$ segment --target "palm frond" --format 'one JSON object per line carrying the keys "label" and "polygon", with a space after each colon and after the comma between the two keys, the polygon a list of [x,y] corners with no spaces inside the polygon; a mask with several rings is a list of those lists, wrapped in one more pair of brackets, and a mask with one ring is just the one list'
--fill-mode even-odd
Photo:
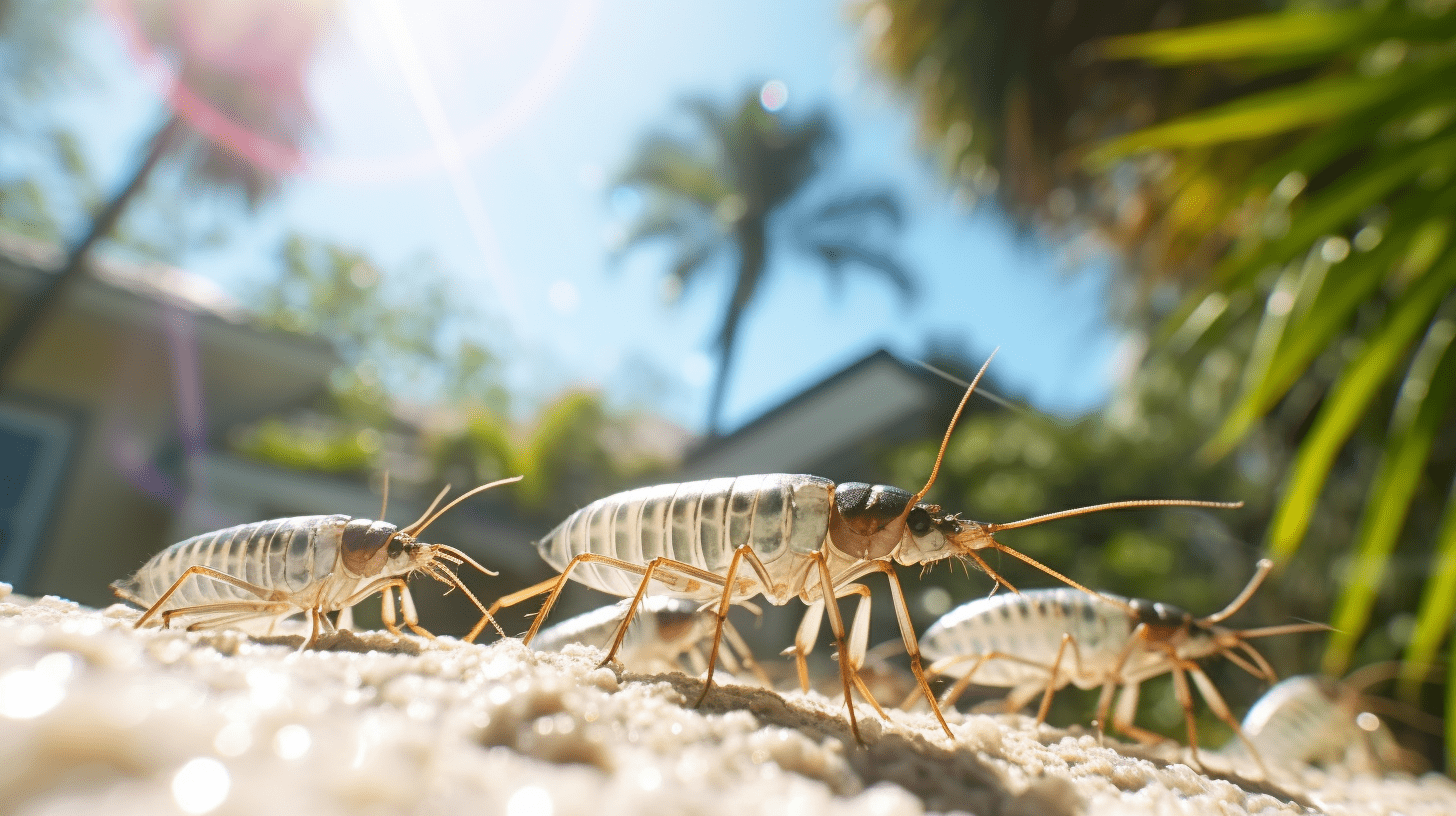
{"label": "palm frond", "polygon": [[1456,391],[1456,324],[1449,315],[1432,323],[1410,366],[1394,410],[1389,439],[1375,477],[1355,545],[1347,583],[1330,617],[1333,628],[1325,655],[1323,670],[1330,676],[1342,676],[1348,669],[1353,652],[1369,620],[1376,596],[1397,543],[1425,467],[1438,427],[1447,415]]}
{"label": "palm frond", "polygon": [[806,224],[830,222],[842,220],[880,217],[895,228],[904,224],[904,211],[899,197],[887,190],[872,190],[837,196],[832,198],[810,213],[805,220]]}
{"label": "palm frond", "polygon": [[[1338,267],[1332,280],[1322,287],[1301,319],[1284,321],[1269,341],[1272,347],[1266,354],[1255,349],[1246,366],[1243,392],[1204,451],[1206,458],[1226,455],[1254,426],[1306,374],[1318,355],[1332,347],[1353,322],[1357,311],[1372,300],[1408,251],[1419,229],[1404,229],[1385,239],[1372,252],[1353,255]],[[1419,196],[1411,219],[1438,198],[1431,196]],[[1265,322],[1279,321],[1284,307],[1265,308]],[[1285,299],[1287,294],[1275,286],[1268,298],[1277,302]]]}
{"label": "palm frond", "polygon": [[1263,15],[1251,15],[1214,23],[1113,37],[1102,42],[1097,50],[1104,59],[1138,59],[1161,65],[1182,65],[1222,61],[1269,58],[1284,62],[1294,59],[1323,58],[1343,53],[1352,39],[1380,24],[1383,18],[1378,11],[1355,9],[1313,12],[1298,9]]}
{"label": "palm frond", "polygon": [[676,140],[662,139],[651,145],[650,149],[639,153],[636,159],[618,178],[618,185],[638,187],[659,198],[691,203],[711,210],[720,200],[733,193],[733,188],[723,176],[721,167]]}
{"label": "palm frond", "polygon": [[715,256],[725,248],[725,241],[682,242],[676,246],[668,275],[677,282],[680,290],[684,292],[701,277],[700,273],[706,269]]}
{"label": "palm frond", "polygon": [[907,304],[915,298],[918,288],[909,271],[889,254],[850,240],[821,239],[809,242],[805,249],[819,258],[836,281],[842,280],[843,272],[852,266],[858,266],[888,281],[898,290]]}
{"label": "palm frond", "polygon": [[[1451,611],[1456,605],[1456,495],[1433,485],[1456,484],[1456,456],[1451,453],[1453,398],[1444,388],[1451,343],[1440,344],[1456,284],[1456,115],[1450,91],[1456,72],[1456,6],[1424,3],[1278,3],[1251,2],[1087,4],[933,0],[882,0],[865,13],[884,25],[873,47],[882,65],[916,94],[926,137],[958,180],[995,194],[1020,223],[1041,223],[1054,196],[1083,208],[1070,219],[1120,249],[1126,270],[1150,295],[1135,316],[1162,324],[1146,366],[1180,366],[1228,373],[1223,391],[1177,396],[1205,401],[1223,422],[1201,451],[1209,467],[1252,462],[1275,473],[1291,460],[1266,543],[1280,561],[1329,562],[1339,585],[1310,595],[1332,605],[1339,629],[1324,660],[1334,670],[1357,654],[1380,657],[1404,647],[1408,658],[1429,665],[1451,655]],[[1431,557],[1436,566],[1422,593],[1381,578],[1392,570],[1413,571]],[[1406,646],[1395,628],[1374,630],[1371,619],[1415,613],[1415,633]],[[1150,283],[1170,279],[1188,296],[1174,309]],[[1448,728],[1450,767],[1456,769],[1455,723]],[[1445,696],[1456,718],[1455,667]]]}
{"label": "palm frond", "polygon": [[[1166,151],[1179,162],[1201,162],[1233,143],[1260,160],[1249,174],[1229,181],[1220,206],[1225,223],[1234,225],[1238,244],[1213,267],[1205,293],[1181,307],[1177,320],[1186,323],[1212,291],[1258,298],[1264,305],[1237,399],[1204,452],[1213,458],[1231,452],[1302,385],[1325,392],[1299,447],[1268,533],[1270,553],[1286,563],[1301,549],[1339,460],[1360,428],[1378,427],[1381,406],[1391,405],[1389,422],[1373,433],[1381,448],[1333,612],[1333,633],[1323,660],[1326,671],[1341,672],[1353,658],[1379,603],[1403,605],[1405,599],[1389,598],[1385,577],[1399,548],[1413,546],[1411,525],[1431,474],[1450,480],[1451,457],[1435,447],[1456,403],[1456,355],[1450,311],[1456,286],[1456,224],[1449,214],[1456,205],[1456,113],[1449,101],[1450,78],[1456,74],[1456,12],[1450,9],[1431,14],[1394,4],[1355,9],[1294,11],[1119,38],[1103,43],[1103,54],[1173,66],[1232,64],[1256,74],[1270,65],[1309,67],[1220,104],[1107,141],[1088,155],[1106,167],[1143,151]],[[1456,509],[1447,499],[1433,574],[1421,599],[1407,658],[1429,665],[1448,635],[1456,573],[1451,566]],[[1347,357],[1335,378],[1324,372]]]}
{"label": "palm frond", "polygon": [[1440,647],[1456,618],[1456,479],[1453,480],[1445,505],[1446,511],[1437,537],[1435,563],[1430,576],[1424,587],[1413,633],[1405,651],[1400,679],[1400,689],[1403,697],[1413,700],[1429,667],[1437,664]]}
{"label": "palm frond", "polygon": [[1289,87],[1284,87],[1236,100],[1213,109],[1185,116],[1170,122],[1135,132],[1105,144],[1087,157],[1091,165],[1106,165],[1131,153],[1172,148],[1193,148],[1263,138],[1352,116],[1390,96],[1397,83],[1390,78],[1375,81],[1362,77],[1338,76]]}
{"label": "palm frond", "polygon": [[[246,16],[235,21],[235,36],[256,36],[257,31],[267,31],[269,36],[247,44],[254,52],[246,68],[216,63],[212,56],[195,48],[196,37],[186,30],[201,12],[175,0],[128,0],[129,10],[149,46],[172,61],[180,88],[238,128],[246,137],[272,149],[295,153],[302,148],[316,121],[305,82],[316,46],[335,19],[339,5],[332,0],[299,4],[275,0],[250,3]],[[277,169],[260,165],[243,145],[196,129],[176,150],[184,182],[209,188],[239,191],[249,207],[256,207],[279,190]]]}
{"label": "palm frond", "polygon": [[662,239],[672,242],[685,241],[702,232],[703,213],[695,209],[682,207],[674,209],[663,207],[655,209],[640,219],[632,223],[621,240],[619,249],[614,252],[614,258],[640,244]]}
{"label": "palm frond", "polygon": [[1298,549],[1314,513],[1314,508],[1336,455],[1374,402],[1379,390],[1393,374],[1417,335],[1425,328],[1440,303],[1456,285],[1456,254],[1452,254],[1441,267],[1425,277],[1394,305],[1388,319],[1372,333],[1365,348],[1350,364],[1331,390],[1309,434],[1301,443],[1294,468],[1269,531],[1270,553],[1277,561],[1286,560]]}

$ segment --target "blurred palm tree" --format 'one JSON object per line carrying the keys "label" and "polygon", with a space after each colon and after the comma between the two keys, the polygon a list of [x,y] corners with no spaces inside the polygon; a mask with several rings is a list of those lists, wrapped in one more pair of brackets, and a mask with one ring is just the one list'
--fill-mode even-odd
{"label": "blurred palm tree", "polygon": [[703,276],[722,255],[737,255],[732,291],[714,342],[718,365],[709,406],[708,433],[720,433],[723,402],[744,314],[762,289],[769,261],[779,243],[788,241],[820,262],[835,286],[841,286],[846,270],[856,266],[887,279],[908,301],[915,291],[913,279],[886,246],[903,221],[902,207],[892,191],[878,188],[832,195],[812,209],[792,208],[822,168],[822,160],[835,141],[832,123],[821,111],[795,123],[763,108],[757,91],[751,91],[729,110],[706,100],[692,100],[685,105],[700,130],[695,139],[657,133],[645,139],[617,183],[645,191],[650,201],[641,218],[632,226],[623,244],[626,248],[661,238],[671,242],[670,289],[674,296]]}
{"label": "blurred palm tree", "polygon": [[29,117],[23,115],[24,109],[42,95],[53,90],[60,80],[72,78],[77,67],[68,46],[69,27],[82,9],[80,0],[25,0],[0,0],[0,127],[8,131],[24,125]]}
{"label": "blurred palm tree", "polygon": [[[84,69],[71,51],[68,36],[72,23],[85,6],[78,0],[30,0],[26,2],[0,0],[0,133],[10,144],[23,140],[51,140],[61,162],[83,190],[89,187],[90,176],[72,135],[57,129],[45,134],[49,122],[34,113],[44,96],[68,81],[78,80]],[[42,240],[53,240],[58,232],[50,195],[43,184],[28,173],[23,176],[0,178],[0,217],[6,227]]]}
{"label": "blurred palm tree", "polygon": [[[1227,235],[1207,220],[1208,212],[1169,196],[1170,176],[1188,172],[1156,163],[1120,167],[1117,174],[1097,173],[1081,164],[1089,144],[1229,97],[1247,87],[1251,78],[1234,71],[1183,72],[1144,62],[1096,60],[1098,43],[1110,36],[1222,19],[1268,7],[1264,0],[1127,0],[1111,4],[1067,0],[880,0],[860,7],[872,58],[916,99],[925,142],[966,198],[995,200],[1019,227],[1065,232],[1095,231],[1099,240],[1117,247],[1125,267],[1149,278],[1179,280],[1187,271],[1196,271],[1226,245]],[[1222,177],[1239,172],[1248,162],[1236,155],[1223,157]]]}
{"label": "blurred palm tree", "polygon": [[94,217],[81,237],[69,249],[59,269],[24,301],[0,338],[0,382],[33,333],[80,272],[95,244],[108,236],[164,158],[179,166],[181,178],[188,186],[240,191],[248,207],[255,207],[278,189],[279,178],[236,152],[238,146],[216,143],[192,130],[182,112],[190,106],[192,114],[223,118],[260,140],[297,151],[312,122],[304,86],[305,74],[316,43],[334,14],[333,0],[298,3],[285,0],[202,0],[127,0],[118,4],[123,25],[134,25],[149,47],[171,59],[176,79],[172,103],[160,126],[147,139],[140,159]]}
{"label": "blurred palm tree", "polygon": [[1414,688],[1449,630],[1456,593],[1456,502],[1447,501],[1439,535],[1428,518],[1406,526],[1419,496],[1440,505],[1453,474],[1449,445],[1456,408],[1456,263],[1451,213],[1456,202],[1456,113],[1449,91],[1456,78],[1456,11],[1446,6],[1393,4],[1349,9],[1285,11],[1200,27],[1119,38],[1105,45],[1106,54],[1189,68],[1211,62],[1244,66],[1248,71],[1310,67],[1309,76],[1135,132],[1104,145],[1090,157],[1096,163],[1156,150],[1202,162],[1212,150],[1253,142],[1267,154],[1231,196],[1246,224],[1232,250],[1212,269],[1209,282],[1174,317],[1178,326],[1197,313],[1193,334],[1222,332],[1229,294],[1255,295],[1263,308],[1259,336],[1245,366],[1242,392],[1206,451],[1217,457],[1231,450],[1263,416],[1320,366],[1333,373],[1301,444],[1268,535],[1272,555],[1288,561],[1305,539],[1338,456],[1363,425],[1381,427],[1385,445],[1372,476],[1342,595],[1335,605],[1326,672],[1345,672],[1367,627],[1398,543],[1409,560],[1435,537],[1437,568],[1427,586],[1407,652],[1407,686]]}

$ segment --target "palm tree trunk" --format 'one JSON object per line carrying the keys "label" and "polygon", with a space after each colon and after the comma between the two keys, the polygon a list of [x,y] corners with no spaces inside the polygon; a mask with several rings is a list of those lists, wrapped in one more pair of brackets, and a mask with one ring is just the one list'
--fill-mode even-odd
{"label": "palm tree trunk", "polygon": [[62,266],[30,294],[18,308],[13,319],[0,338],[0,388],[4,384],[15,361],[44,321],[60,301],[68,288],[84,269],[89,253],[97,242],[109,235],[130,203],[143,186],[160,159],[171,146],[183,125],[177,114],[170,114],[163,125],[150,137],[147,151],[126,182],[95,217],[86,233],[70,248]]}
{"label": "palm tree trunk", "polygon": [[766,259],[766,221],[760,218],[744,217],[736,233],[739,252],[739,267],[732,298],[729,302],[717,340],[719,363],[710,399],[708,423],[708,435],[715,437],[721,435],[721,416],[728,381],[735,352],[738,329],[747,306],[757,289],[763,273]]}
{"label": "palm tree trunk", "polygon": [[730,371],[733,349],[736,342],[737,319],[725,319],[725,323],[720,333],[718,355],[718,365],[710,398],[707,433],[709,437],[717,437],[721,435],[720,430],[722,407],[725,399],[726,385]]}

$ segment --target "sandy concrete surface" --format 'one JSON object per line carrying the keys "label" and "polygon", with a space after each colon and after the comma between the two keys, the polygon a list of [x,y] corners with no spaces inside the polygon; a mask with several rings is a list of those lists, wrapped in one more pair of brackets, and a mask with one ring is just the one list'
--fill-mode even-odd
{"label": "sandy concrete surface", "polygon": [[1456,785],[1442,775],[1377,777],[1329,770],[1279,771],[1268,781],[1252,766],[1206,754],[1207,771],[1194,770],[1182,748],[1127,746],[1079,731],[1036,726],[1029,717],[950,714],[955,740],[946,739],[928,714],[892,712],[890,723],[863,709],[864,748],[852,744],[839,700],[734,685],[715,689],[698,709],[690,707],[702,685],[681,674],[642,676],[597,667],[600,651],[570,646],[561,654],[538,653],[515,640],[473,646],[448,637],[430,641],[375,632],[326,634],[315,651],[296,652],[301,637],[253,638],[236,631],[198,632],[131,628],[138,611],[119,605],[96,611],[57,598],[21,599],[0,584],[0,814],[505,814],[515,816],[642,814],[875,814],[958,812],[981,814],[1456,814]]}

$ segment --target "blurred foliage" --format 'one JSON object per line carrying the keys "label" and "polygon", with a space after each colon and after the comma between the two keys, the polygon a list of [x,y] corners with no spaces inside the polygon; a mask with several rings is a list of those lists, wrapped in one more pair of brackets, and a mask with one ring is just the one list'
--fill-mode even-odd
{"label": "blurred foliage", "polygon": [[357,394],[359,403],[383,406],[387,394],[405,403],[433,404],[456,399],[504,410],[508,399],[499,381],[495,356],[468,333],[468,326],[485,321],[446,289],[447,275],[432,261],[422,258],[387,273],[360,251],[292,234],[282,245],[280,276],[265,281],[250,300],[265,323],[293,332],[322,336],[333,343],[350,368],[336,379],[336,392]]}
{"label": "blurred foliage", "polygon": [[[107,239],[162,166],[175,198],[207,192],[238,191],[249,207],[255,207],[278,190],[278,164],[266,167],[258,160],[265,152],[295,159],[312,121],[305,91],[306,76],[315,45],[333,18],[334,3],[323,0],[301,3],[270,0],[236,3],[225,0],[126,0],[116,5],[114,19],[138,49],[151,49],[171,62],[175,77],[160,126],[146,138],[141,155],[120,184],[89,217],[89,225],[71,245],[55,273],[30,294],[0,334],[0,379],[86,266],[84,262],[97,242]],[[43,58],[47,53],[13,45],[4,50]],[[155,232],[164,237],[176,231],[183,218]],[[184,217],[200,209],[194,205],[173,212]],[[21,29],[13,39],[24,43],[31,32]],[[195,128],[226,130],[205,136]],[[68,52],[63,47],[48,56],[59,59]],[[32,207],[38,217],[48,215],[42,208]],[[63,39],[72,32],[49,35]],[[159,249],[143,243],[142,251]]]}
{"label": "blurred foliage", "polygon": [[[296,234],[284,242],[276,275],[267,275],[245,299],[263,326],[323,338],[337,349],[342,362],[318,402],[236,431],[228,443],[240,453],[284,467],[354,477],[389,469],[396,484],[528,474],[522,505],[528,512],[561,514],[649,472],[677,453],[643,417],[618,413],[594,394],[566,393],[526,421],[508,397],[496,357],[474,328],[493,324],[445,289],[446,275],[426,258],[386,271],[360,252]],[[186,254],[217,240],[220,231],[192,229],[200,217],[225,225],[236,213],[214,207],[219,193],[237,193],[250,208],[264,204],[284,180],[277,172],[298,158],[313,123],[305,85],[315,46],[333,22],[338,4],[332,0],[236,2],[229,0],[122,0],[111,20],[132,45],[160,56],[179,80],[158,129],[148,137],[144,160],[130,168],[117,195],[105,196],[74,137],[59,125],[54,100],[77,91],[87,55],[66,50],[77,38],[67,24],[83,19],[86,5],[63,0],[0,4],[0,129],[28,140],[26,147],[54,168],[0,180],[0,220],[30,236],[59,242],[67,238],[69,211],[110,213],[72,253],[66,267],[76,269],[96,238],[107,238],[140,256],[185,263]],[[192,125],[232,127],[239,138],[211,141]]]}
{"label": "blurred foliage", "polygon": [[[423,260],[401,275],[387,276],[361,252],[294,234],[281,247],[279,275],[263,283],[249,299],[261,325],[324,338],[337,350],[343,363],[331,378],[329,393],[316,409],[286,418],[273,417],[238,433],[231,442],[242,453],[286,467],[340,473],[362,473],[391,467],[390,455],[402,453],[381,434],[400,425],[399,416],[452,395],[469,394],[475,402],[503,405],[505,399],[495,377],[492,354],[466,339],[450,346],[450,326],[468,317],[445,295],[441,275]],[[407,474],[415,470],[404,465],[398,470]]]}
{"label": "blurred foliage", "polygon": [[595,393],[567,392],[541,409],[535,419],[524,423],[511,419],[512,408],[495,354],[470,337],[469,327],[491,324],[446,291],[446,276],[426,261],[386,273],[360,252],[294,234],[284,243],[280,276],[265,283],[252,299],[262,321],[277,328],[324,337],[339,351],[343,364],[333,377],[329,394],[310,410],[266,420],[240,433],[232,443],[246,455],[290,468],[356,475],[386,469],[402,480],[477,484],[516,474],[527,477],[508,498],[527,513],[559,517],[602,495],[619,490],[664,468],[664,458],[650,453],[661,445],[643,444],[633,435],[643,428],[640,417],[612,413]]}
{"label": "blurred foliage", "polygon": [[0,181],[0,222],[9,230],[28,237],[43,240],[54,240],[59,237],[57,225],[49,198],[43,186],[34,178],[7,178]]}
{"label": "blurred foliage", "polygon": [[651,446],[638,446],[633,438],[639,416],[611,414],[596,393],[569,391],[542,408],[531,425],[515,428],[488,414],[477,414],[458,432],[439,435],[431,444],[436,470],[447,473],[466,472],[465,481],[478,483],[513,474],[525,475],[517,495],[518,504],[526,511],[553,523],[598,498],[643,483],[659,480],[675,462],[651,453]]}
{"label": "blurred foliage", "polygon": [[375,464],[375,457],[379,450],[378,434],[367,427],[351,433],[346,423],[315,420],[308,422],[273,417],[264,420],[255,426],[240,433],[232,442],[238,450],[258,460],[267,462],[292,470],[353,474],[370,472]]}
{"label": "blurred foliage", "polygon": [[[121,0],[113,21],[142,48],[151,50],[168,64],[180,82],[169,104],[188,109],[186,114],[214,129],[224,123],[244,136],[216,142],[188,127],[175,126],[184,116],[170,107],[146,141],[148,149],[166,153],[161,179],[168,188],[153,196],[152,207],[165,206],[188,194],[236,190],[250,207],[256,207],[276,192],[281,181],[274,167],[260,167],[243,154],[272,152],[275,165],[300,150],[314,121],[304,87],[315,44],[332,23],[337,4],[326,0],[265,0],[239,4],[228,0]],[[73,0],[0,1],[0,133],[50,144],[43,152],[55,161],[58,178],[82,184],[76,196],[82,210],[96,209],[103,202],[72,134],[54,124],[49,101],[95,80],[85,53],[76,50],[76,23],[86,18],[87,5]],[[59,237],[47,198],[59,193],[29,177],[0,182],[0,204],[6,217],[40,238]]]}
{"label": "blurred foliage", "polygon": [[[0,134],[10,146],[24,139],[47,142],[47,152],[69,180],[73,179],[83,192],[90,192],[89,204],[94,204],[95,188],[91,173],[71,134],[53,129],[46,117],[36,115],[46,98],[67,84],[87,77],[85,67],[72,51],[69,33],[85,5],[77,0],[0,0]],[[59,238],[59,227],[54,209],[53,192],[34,174],[28,172],[0,178],[0,223],[20,234],[45,241]]]}
{"label": "blurred foliage", "polygon": [[1262,86],[1268,78],[1228,70],[1178,71],[1143,62],[1097,59],[1097,48],[1109,36],[1209,21],[1267,8],[1265,0],[1129,0],[1117,3],[1041,0],[1007,3],[996,0],[884,0],[862,4],[860,14],[873,61],[915,98],[925,144],[966,199],[993,198],[1016,224],[1069,234],[1090,230],[1120,251],[1124,265],[1150,277],[1180,278],[1218,256],[1228,238],[1209,222],[1202,198],[1221,189],[1221,179],[1249,167],[1239,153],[1219,157],[1222,163],[1196,168],[1153,160],[1104,173],[1086,168],[1083,160],[1090,147],[1105,139],[1229,97],[1247,88]]}
{"label": "blurred foliage", "polygon": [[902,223],[902,208],[893,191],[875,188],[833,194],[811,205],[798,206],[805,192],[824,171],[824,163],[835,143],[834,127],[825,112],[814,112],[798,122],[764,108],[757,89],[746,92],[733,107],[723,107],[699,98],[684,104],[696,127],[690,137],[658,133],[645,137],[616,184],[642,190],[649,200],[641,216],[629,229],[623,248],[661,239],[670,243],[669,291],[674,298],[708,272],[725,256],[736,256],[732,292],[714,342],[718,365],[709,408],[708,433],[720,433],[721,414],[741,321],[762,288],[769,264],[785,243],[819,261],[835,288],[841,288],[848,269],[859,268],[884,278],[908,299],[916,291],[910,273],[893,257],[889,245]]}
{"label": "blurred foliage", "polygon": [[[180,83],[169,102],[209,128],[232,127],[243,136],[213,140],[182,124],[184,113],[168,108],[145,142],[146,151],[163,154],[164,160],[152,164],[140,159],[118,189],[137,196],[153,188],[140,215],[150,218],[149,230],[134,222],[118,241],[146,257],[176,259],[193,236],[178,236],[179,226],[209,213],[198,205],[199,194],[237,191],[250,209],[259,206],[279,189],[278,167],[301,149],[313,121],[303,85],[316,41],[333,21],[335,3],[315,0],[309,3],[151,0],[124,0],[115,5],[113,20],[138,48],[154,51],[174,71]],[[104,211],[106,202],[72,133],[56,123],[52,100],[69,93],[94,91],[97,79],[84,51],[77,50],[76,23],[86,19],[87,5],[69,0],[32,0],[28,2],[0,2],[0,132],[30,142],[29,149],[49,165],[43,173],[32,167],[25,177],[0,179],[0,216],[25,235],[54,241],[64,236],[55,210]],[[273,167],[261,167],[244,156],[272,152]],[[214,236],[220,228],[215,222],[206,229]],[[119,209],[130,210],[129,201],[120,201]]]}
{"label": "blurred foliage", "polygon": [[228,0],[122,0],[118,19],[168,62],[179,83],[171,101],[178,109],[171,116],[190,116],[212,128],[223,122],[239,132],[232,139],[215,141],[192,130],[169,147],[169,161],[180,171],[179,179],[185,186],[238,190],[251,208],[277,193],[280,181],[276,167],[260,166],[247,155],[268,152],[275,163],[297,156],[314,123],[307,92],[307,78],[316,45],[334,21],[339,5],[332,0],[252,0],[244,4]]}
{"label": "blurred foliage", "polygon": [[77,60],[70,41],[71,26],[86,6],[79,0],[0,0],[0,132],[26,132],[32,125],[31,117],[26,115],[40,99],[56,90],[63,83],[84,76],[85,66]]}
{"label": "blurred foliage", "polygon": [[[1325,672],[1340,675],[1349,665],[1402,656],[1407,662],[1404,690],[1413,699],[1426,666],[1449,658],[1449,630],[1456,605],[1456,422],[1456,255],[1451,248],[1456,113],[1449,91],[1456,79],[1456,4],[1441,2],[1198,4],[1029,3],[1012,12],[998,4],[891,1],[867,6],[864,17],[882,66],[917,93],[929,140],[944,145],[956,177],[999,179],[998,200],[1021,222],[1093,232],[1118,253],[1130,291],[1145,295],[1123,316],[1148,331],[1161,322],[1138,378],[1164,369],[1194,375],[1214,362],[1233,373],[1215,404],[1218,421],[1188,430],[1201,444],[1178,443],[1172,466],[1215,473],[1253,458],[1271,465],[1270,478],[1241,487],[1273,501],[1266,545],[1284,567],[1282,588],[1307,615],[1335,625],[1322,661]],[[1104,473],[1148,466],[1146,454],[1066,448],[1065,453]],[[1178,406],[1146,406],[1148,420],[1179,424],[1187,418]],[[1079,503],[1074,493],[1056,492],[1056,504]]]}

